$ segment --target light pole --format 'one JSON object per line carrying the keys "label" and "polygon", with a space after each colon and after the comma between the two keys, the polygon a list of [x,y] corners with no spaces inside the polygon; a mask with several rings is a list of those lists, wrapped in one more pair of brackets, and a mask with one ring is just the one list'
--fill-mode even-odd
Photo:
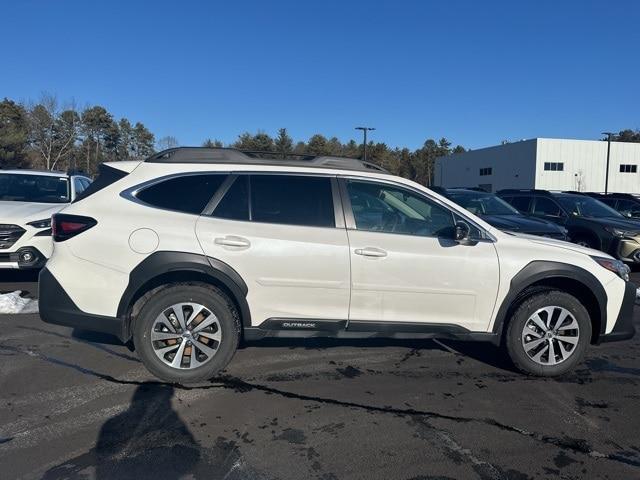
{"label": "light pole", "polygon": [[356,130],[362,130],[364,135],[363,152],[363,161],[367,162],[367,132],[375,130],[375,128],[369,127],[355,127]]}
{"label": "light pole", "polygon": [[611,137],[616,133],[612,132],[602,132],[603,135],[607,135],[607,158],[606,162],[605,183],[605,192],[603,193],[607,194],[608,192],[608,183],[609,173],[610,155],[610,151]]}

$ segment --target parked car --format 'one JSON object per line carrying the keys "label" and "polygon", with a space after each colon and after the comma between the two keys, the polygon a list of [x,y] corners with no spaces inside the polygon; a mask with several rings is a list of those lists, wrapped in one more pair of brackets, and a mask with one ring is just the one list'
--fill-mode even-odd
{"label": "parked car", "polygon": [[640,223],[627,218],[615,210],[601,202],[585,194],[576,192],[552,192],[541,190],[502,190],[496,193],[521,212],[527,214],[553,221],[567,228],[570,239],[579,245],[605,252],[625,262],[632,263],[640,263]]}
{"label": "parked car", "polygon": [[132,343],[147,369],[165,381],[185,383],[209,379],[229,363],[241,338],[249,341],[266,337],[441,337],[502,343],[520,371],[548,377],[565,373],[580,362],[589,344],[630,338],[634,333],[632,318],[636,289],[629,281],[629,267],[607,254],[553,239],[504,233],[451,201],[410,180],[400,178],[358,160],[324,157],[295,161],[262,159],[231,149],[180,148],[163,151],[142,162],[117,162],[104,165],[92,191],[53,218],[54,254],[40,274],[40,315],[45,322],[110,333]]}
{"label": "parked car", "polygon": [[72,202],[92,181],[86,176],[60,172],[29,170],[0,170],[0,268],[23,269],[40,268],[51,254],[53,246],[51,236],[51,215],[61,210]]}
{"label": "parked car", "polygon": [[494,194],[476,189],[452,188],[447,189],[441,188],[436,191],[445,196],[500,230],[536,235],[563,240],[568,240],[566,229],[552,222],[536,217],[524,215],[509,204]]}
{"label": "parked car", "polygon": [[640,219],[640,195],[621,193],[610,193],[606,194],[600,193],[587,193],[587,195],[591,196],[611,207],[626,217],[636,219]]}

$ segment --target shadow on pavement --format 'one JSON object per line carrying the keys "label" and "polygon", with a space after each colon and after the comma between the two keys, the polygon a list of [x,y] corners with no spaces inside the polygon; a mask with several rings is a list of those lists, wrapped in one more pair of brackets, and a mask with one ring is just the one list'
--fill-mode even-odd
{"label": "shadow on pavement", "polygon": [[123,343],[120,339],[115,336],[104,333],[97,332],[79,329],[75,328],[72,332],[72,337],[76,339],[91,342],[110,345],[123,345]]}
{"label": "shadow on pavement", "polygon": [[195,470],[200,461],[200,446],[184,423],[173,409],[170,402],[175,390],[171,385],[139,385],[135,391],[128,409],[105,422],[100,431],[95,447],[88,452],[52,468],[45,473],[43,479],[86,478],[87,469],[95,468],[95,479],[180,478]]}
{"label": "shadow on pavement", "polygon": [[270,338],[242,343],[243,347],[272,348],[285,348],[324,349],[344,347],[373,348],[398,347],[416,350],[435,350],[448,351],[468,357],[493,367],[511,372],[518,372],[508,359],[505,353],[499,347],[487,342],[479,342],[442,339],[435,341],[431,339],[391,339],[381,338],[359,339],[340,339],[319,337],[317,338]]}

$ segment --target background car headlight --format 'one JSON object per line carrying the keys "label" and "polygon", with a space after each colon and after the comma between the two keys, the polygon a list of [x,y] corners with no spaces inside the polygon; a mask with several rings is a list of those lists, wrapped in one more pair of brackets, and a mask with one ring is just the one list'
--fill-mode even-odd
{"label": "background car headlight", "polygon": [[627,237],[634,237],[636,236],[640,233],[636,231],[630,231],[617,228],[613,227],[605,227],[605,230],[615,236],[620,238]]}
{"label": "background car headlight", "polygon": [[51,218],[46,218],[48,219],[45,219],[34,221],[27,223],[27,225],[40,229],[41,228],[50,228],[51,226]]}
{"label": "background car headlight", "polygon": [[630,268],[620,260],[602,257],[592,257],[595,261],[603,267],[617,274],[621,278],[626,281],[629,281]]}

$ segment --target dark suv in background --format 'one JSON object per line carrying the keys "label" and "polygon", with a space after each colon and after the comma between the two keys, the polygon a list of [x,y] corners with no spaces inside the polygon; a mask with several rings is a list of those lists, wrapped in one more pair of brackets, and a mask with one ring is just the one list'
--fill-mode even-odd
{"label": "dark suv in background", "polygon": [[536,235],[563,240],[567,240],[567,230],[563,227],[547,220],[525,215],[494,194],[475,188],[466,189],[462,188],[436,188],[437,192],[455,202],[472,213],[480,217],[488,223],[501,230]]}
{"label": "dark suv in background", "polygon": [[588,193],[586,194],[606,204],[620,213],[624,216],[629,218],[640,219],[640,196],[638,195],[623,193],[611,193],[607,194],[599,193]]}
{"label": "dark suv in background", "polygon": [[579,192],[551,192],[543,190],[516,190],[511,189],[498,191],[497,195],[505,200],[522,213],[552,221],[566,228],[571,241],[577,244],[606,252],[623,261],[633,263],[640,263],[640,222],[628,218],[612,208],[590,196]]}

